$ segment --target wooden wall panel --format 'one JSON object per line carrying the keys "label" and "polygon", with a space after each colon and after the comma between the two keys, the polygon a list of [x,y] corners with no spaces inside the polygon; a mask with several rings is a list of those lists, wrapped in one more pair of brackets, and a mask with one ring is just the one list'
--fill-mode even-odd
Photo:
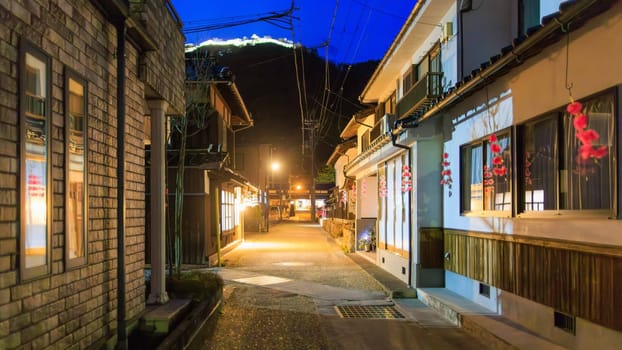
{"label": "wooden wall panel", "polygon": [[494,286],[506,291],[548,306],[565,313],[577,316],[622,332],[622,260],[622,250],[617,247],[593,245],[549,240],[522,236],[493,234],[452,230],[444,230],[444,251],[450,253],[451,259],[443,261],[445,269]]}
{"label": "wooden wall panel", "polygon": [[442,228],[420,228],[419,249],[420,263],[422,268],[437,268],[441,269],[444,267],[443,256],[444,251],[443,248],[443,232]]}

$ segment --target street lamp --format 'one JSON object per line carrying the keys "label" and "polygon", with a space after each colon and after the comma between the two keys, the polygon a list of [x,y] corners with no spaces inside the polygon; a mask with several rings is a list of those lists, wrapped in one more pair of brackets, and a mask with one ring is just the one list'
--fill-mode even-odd
{"label": "street lamp", "polygon": [[278,171],[280,167],[280,163],[275,161],[276,162],[272,162],[271,167],[272,171],[275,172],[273,171]]}

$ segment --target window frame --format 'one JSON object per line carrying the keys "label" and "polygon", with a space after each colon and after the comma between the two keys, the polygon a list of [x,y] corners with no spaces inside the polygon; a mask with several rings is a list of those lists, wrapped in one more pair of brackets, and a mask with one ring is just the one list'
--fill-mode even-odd
{"label": "window frame", "polygon": [[[65,263],[67,269],[71,269],[88,264],[88,207],[88,159],[88,84],[85,78],[70,68],[65,67],[64,94],[64,102],[65,108],[64,112],[65,124],[65,174],[65,227]],[[83,183],[82,194],[83,198],[82,213],[82,232],[83,246],[84,252],[82,257],[70,258],[69,229],[68,224],[70,219],[68,210],[66,206],[69,201],[69,197],[70,157],[70,143],[66,140],[70,140],[70,117],[69,104],[70,96],[69,83],[71,79],[83,86],[83,102],[82,111],[84,116],[83,127],[83,160],[84,164],[83,173]]]}
{"label": "window frame", "polygon": [[234,192],[231,192],[231,188],[227,187],[223,187],[221,190],[221,233],[227,233],[233,231],[235,228],[235,221],[234,217],[235,213],[235,196]]}
{"label": "window frame", "polygon": [[[52,178],[51,135],[51,125],[52,121],[51,110],[52,60],[47,53],[25,38],[21,38],[20,43],[18,67],[19,97],[19,165],[19,235],[20,239],[19,262],[20,276],[22,280],[29,280],[51,274],[51,234],[53,221]],[[40,61],[45,65],[44,71],[45,77],[45,104],[44,108],[46,143],[44,147],[45,151],[45,170],[46,181],[45,186],[46,224],[45,233],[46,237],[45,248],[45,264],[26,268],[26,204],[26,188],[29,182],[25,179],[27,166],[26,137],[26,111],[27,107],[26,96],[26,73],[27,66],[26,62],[27,54]]]}
{"label": "window frame", "polygon": [[[561,209],[561,191],[562,181],[560,171],[562,159],[565,151],[562,147],[565,141],[563,119],[567,112],[564,105],[541,114],[533,118],[526,120],[515,126],[517,135],[515,143],[516,174],[515,216],[519,218],[566,218],[570,217],[593,218],[614,218],[618,217],[619,198],[614,194],[612,198],[611,208],[605,209]],[[525,125],[552,118],[554,114],[557,127],[557,151],[555,165],[556,186],[555,191],[556,196],[555,201],[556,208],[538,211],[525,211],[526,206],[523,195],[526,185],[523,175],[525,170],[524,162],[525,142]],[[620,127],[618,119],[619,107],[617,88],[610,88],[577,100],[583,104],[611,94],[613,102],[613,112],[612,123],[613,136],[611,153],[615,153],[619,143],[619,136]],[[611,185],[617,189],[619,176],[619,162],[615,154],[611,166],[612,174],[610,179]]]}
{"label": "window frame", "polygon": [[410,65],[408,69],[406,71],[402,76],[402,94],[403,96],[407,94],[415,84],[416,82],[415,78],[413,74],[414,74],[416,68],[415,65]]}
{"label": "window frame", "polygon": [[[460,171],[459,175],[460,183],[459,194],[460,192],[460,215],[468,217],[512,217],[516,206],[514,173],[515,161],[515,133],[513,127],[508,127],[490,133],[483,137],[476,139],[459,146]],[[484,174],[484,167],[487,163],[487,147],[490,148],[489,136],[495,134],[497,138],[508,137],[508,144],[510,155],[510,161],[504,164],[507,170],[506,180],[509,181],[508,187],[510,192],[509,197],[511,201],[509,210],[492,210],[484,208],[485,195]],[[471,171],[471,167],[467,168],[464,164],[466,164],[464,151],[467,146],[469,150],[478,145],[482,146],[482,157],[481,161],[482,175],[482,209],[473,210],[472,208],[465,210],[465,185],[466,187],[464,172]],[[467,200],[471,201],[471,195]]]}

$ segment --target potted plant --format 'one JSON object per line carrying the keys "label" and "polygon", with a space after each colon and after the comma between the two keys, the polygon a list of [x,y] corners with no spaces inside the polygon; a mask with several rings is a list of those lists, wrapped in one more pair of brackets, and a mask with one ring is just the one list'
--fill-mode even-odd
{"label": "potted plant", "polygon": [[369,242],[370,251],[375,251],[376,247],[376,237],[374,229],[370,229]]}
{"label": "potted plant", "polygon": [[368,238],[367,237],[363,237],[359,239],[358,244],[358,250],[361,251],[369,251],[370,247],[370,242]]}

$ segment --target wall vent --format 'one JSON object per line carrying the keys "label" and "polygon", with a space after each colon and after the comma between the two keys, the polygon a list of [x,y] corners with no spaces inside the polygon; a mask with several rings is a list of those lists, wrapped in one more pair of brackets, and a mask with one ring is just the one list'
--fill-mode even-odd
{"label": "wall vent", "polygon": [[402,274],[405,275],[406,273],[406,268],[404,267],[402,267]]}
{"label": "wall vent", "polygon": [[554,326],[574,335],[575,335],[576,331],[576,321],[574,316],[569,315],[556,311],[554,313]]}
{"label": "wall vent", "polygon": [[487,298],[490,298],[490,286],[482,283],[479,283],[479,294]]}

